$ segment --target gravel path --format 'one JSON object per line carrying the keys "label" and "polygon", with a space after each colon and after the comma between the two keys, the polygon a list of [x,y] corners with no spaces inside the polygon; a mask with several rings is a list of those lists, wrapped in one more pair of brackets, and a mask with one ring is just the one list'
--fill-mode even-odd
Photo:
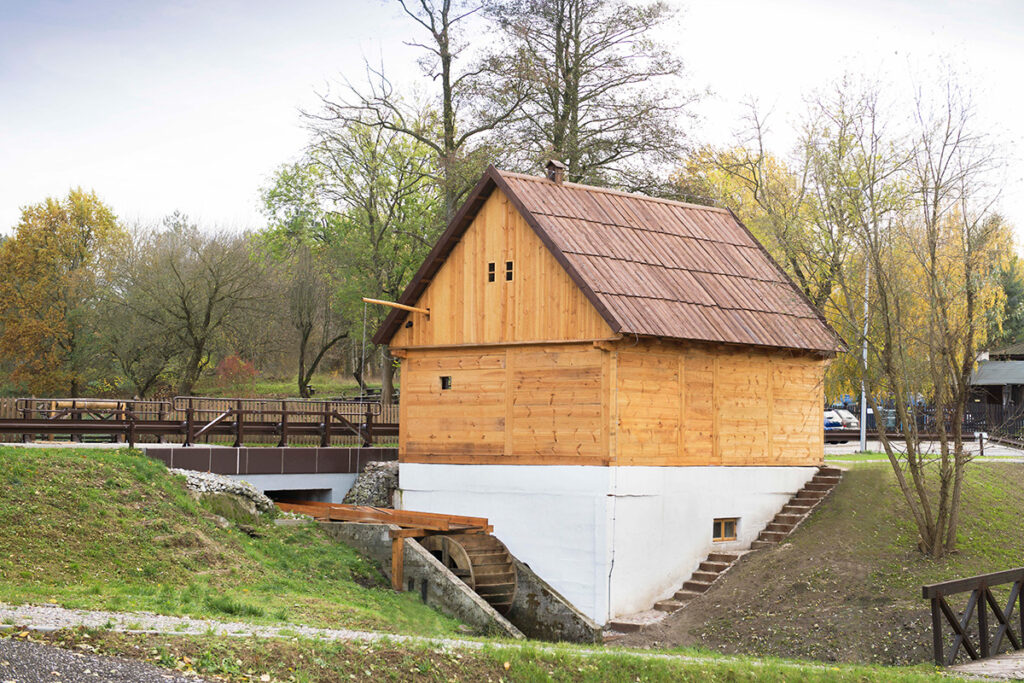
{"label": "gravel path", "polygon": [[130,633],[153,633],[175,635],[198,635],[211,633],[221,635],[271,637],[288,637],[299,636],[332,640],[374,641],[386,638],[392,640],[424,640],[416,637],[343,629],[327,629],[298,625],[268,626],[239,622],[226,622],[184,617],[163,616],[147,612],[112,612],[68,609],[53,605],[28,605],[12,606],[0,602],[0,622],[29,628],[41,631],[50,631],[79,626],[101,628]]}
{"label": "gravel path", "polygon": [[183,674],[135,660],[81,653],[33,642],[18,641],[14,639],[0,639],[0,681],[7,683],[33,683],[61,681],[76,682],[92,681],[107,683],[200,683],[205,680],[194,675]]}

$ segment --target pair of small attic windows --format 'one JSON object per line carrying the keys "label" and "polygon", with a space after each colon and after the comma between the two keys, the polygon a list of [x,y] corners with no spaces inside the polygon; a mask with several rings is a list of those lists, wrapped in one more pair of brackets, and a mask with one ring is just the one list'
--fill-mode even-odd
{"label": "pair of small attic windows", "polygon": [[[488,267],[487,282],[495,282],[496,278],[496,262],[489,262]],[[505,281],[513,281],[513,261],[505,261]]]}

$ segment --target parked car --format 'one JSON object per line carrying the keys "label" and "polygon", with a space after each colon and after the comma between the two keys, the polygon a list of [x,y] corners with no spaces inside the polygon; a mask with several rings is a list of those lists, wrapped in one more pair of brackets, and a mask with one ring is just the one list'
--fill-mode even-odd
{"label": "parked car", "polygon": [[851,411],[844,409],[837,409],[831,412],[836,413],[840,420],[844,429],[860,429],[860,421]]}
{"label": "parked car", "polygon": [[824,429],[826,433],[825,438],[826,443],[832,444],[847,443],[847,439],[829,438],[828,432],[832,431],[836,431],[844,429],[843,422],[835,410],[826,410],[824,413]]}

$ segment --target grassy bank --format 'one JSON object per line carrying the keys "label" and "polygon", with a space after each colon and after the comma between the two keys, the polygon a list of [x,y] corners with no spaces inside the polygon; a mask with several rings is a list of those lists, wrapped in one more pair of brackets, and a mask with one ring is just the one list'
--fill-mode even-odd
{"label": "grassy bank", "polygon": [[[1024,512],[1024,464],[984,462],[970,464],[964,494],[957,553],[936,561],[915,551],[917,532],[888,463],[863,463],[848,469],[829,501],[820,508],[780,547],[747,555],[705,594],[653,632],[626,639],[626,644],[703,646],[727,653],[804,657],[817,660],[903,664],[930,661],[931,627],[927,603],[920,596],[924,584],[1018,567],[1024,554]],[[953,602],[962,607],[966,594]]]}
{"label": "grassy bank", "polygon": [[[274,378],[261,376],[256,378],[251,384],[240,386],[225,386],[212,377],[202,379],[193,391],[197,395],[215,397],[225,397],[246,396],[276,398],[299,397],[296,377]],[[337,397],[347,394],[351,395],[358,393],[358,385],[353,378],[330,374],[317,374],[310,383],[315,391],[314,398],[323,399]],[[379,389],[380,383],[369,382],[367,386]]]}
{"label": "grassy bank", "polygon": [[915,683],[952,680],[928,667],[909,669],[855,666],[834,666],[803,662],[717,657],[694,653],[681,657],[648,656],[616,651],[599,652],[567,646],[555,647],[528,645],[486,645],[480,649],[442,648],[425,644],[385,642],[374,643],[328,642],[301,639],[263,640],[245,638],[132,635],[100,631],[75,630],[43,635],[44,640],[68,648],[139,658],[170,668],[220,676],[231,681],[295,681],[305,683],[324,683],[340,681],[488,681],[647,682],[828,681]]}
{"label": "grassy bank", "polygon": [[[457,632],[457,623],[422,605],[413,595],[393,593],[376,566],[347,547],[329,539],[312,523],[298,527],[277,527],[264,518],[251,519],[221,501],[198,503],[187,494],[181,478],[170,474],[162,464],[127,450],[73,449],[26,449],[0,446],[0,601],[11,603],[56,603],[67,607],[127,611],[145,610],[162,614],[238,619],[269,623],[287,621],[327,627],[343,627],[432,635]],[[236,516],[243,526],[218,527],[214,515]]]}

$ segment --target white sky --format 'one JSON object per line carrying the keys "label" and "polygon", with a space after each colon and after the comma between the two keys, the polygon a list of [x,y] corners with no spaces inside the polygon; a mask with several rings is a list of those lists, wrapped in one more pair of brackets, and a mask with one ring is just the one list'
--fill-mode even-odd
{"label": "white sky", "polygon": [[[96,191],[125,220],[156,221],[177,208],[206,224],[239,229],[261,226],[257,193],[275,167],[296,157],[306,141],[297,110],[315,106],[315,93],[344,75],[357,82],[363,75],[363,59],[383,60],[390,73],[412,84],[419,79],[414,52],[401,43],[414,29],[393,3],[370,0],[210,0],[138,1],[0,0],[0,231],[9,232],[19,219],[21,207],[79,186]],[[678,28],[665,32],[686,63],[693,87],[710,87],[715,94],[702,104],[693,137],[699,141],[725,143],[738,124],[741,100],[752,95],[774,111],[772,125],[780,146],[789,145],[803,95],[849,69],[879,75],[905,85],[912,71],[943,57],[971,79],[979,114],[989,131],[1007,142],[1004,150],[1009,162],[1002,209],[1024,234],[1024,93],[1019,86],[1024,68],[1024,2],[1013,0],[676,0],[684,12]]]}

